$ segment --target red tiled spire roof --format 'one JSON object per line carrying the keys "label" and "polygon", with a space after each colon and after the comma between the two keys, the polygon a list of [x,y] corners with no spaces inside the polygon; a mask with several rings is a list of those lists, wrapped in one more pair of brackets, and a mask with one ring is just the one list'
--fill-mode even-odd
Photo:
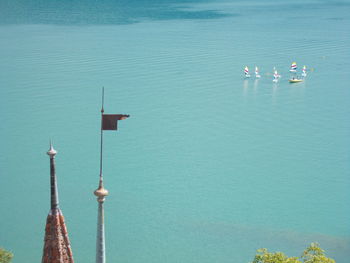
{"label": "red tiled spire roof", "polygon": [[42,263],[74,263],[66,226],[65,224],[63,215],[61,211],[58,206],[58,202],[57,185],[55,171],[55,159],[56,152],[53,148],[51,143],[50,149],[47,153],[50,157],[51,193],[51,209],[47,217],[45,232],[44,245],[43,252]]}
{"label": "red tiled spire roof", "polygon": [[74,263],[66,226],[64,221],[64,217],[59,208],[53,211],[51,210],[47,218],[45,232],[44,247],[43,252],[42,263]]}

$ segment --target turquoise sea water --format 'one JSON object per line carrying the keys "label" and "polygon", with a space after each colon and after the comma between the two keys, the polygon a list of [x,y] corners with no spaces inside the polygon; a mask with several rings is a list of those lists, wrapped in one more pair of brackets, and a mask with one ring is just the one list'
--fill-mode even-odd
{"label": "turquoise sea water", "polygon": [[[61,208],[65,216],[76,262],[94,262],[97,207],[93,191],[98,185],[99,162],[99,141],[101,86],[105,87],[105,109],[107,113],[127,113],[132,117],[120,123],[118,132],[105,132],[104,183],[110,193],[105,204],[107,262],[227,263],[252,261],[256,248],[266,247],[272,251],[282,251],[297,257],[310,242],[316,241],[339,263],[347,263],[350,255],[350,124],[349,120],[350,16],[350,1],[299,0],[295,1],[194,1],[187,0],[147,1],[0,1],[0,95],[1,119],[0,176],[1,189],[0,245],[15,252],[14,263],[41,261],[45,222],[49,207],[49,160],[45,153],[51,137],[58,152],[56,160]],[[307,79],[301,84],[288,84],[288,69],[292,61],[309,68]],[[260,67],[262,79],[243,80],[243,69],[247,64],[252,71],[255,64]],[[275,65],[283,77],[278,84],[272,84],[272,70]]]}

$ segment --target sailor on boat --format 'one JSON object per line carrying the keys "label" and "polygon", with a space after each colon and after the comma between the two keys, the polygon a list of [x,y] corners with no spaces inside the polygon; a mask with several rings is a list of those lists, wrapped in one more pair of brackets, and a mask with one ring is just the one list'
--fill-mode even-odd
{"label": "sailor on boat", "polygon": [[297,78],[293,76],[290,80],[289,78],[289,82],[292,83],[298,83],[303,81],[303,79]]}

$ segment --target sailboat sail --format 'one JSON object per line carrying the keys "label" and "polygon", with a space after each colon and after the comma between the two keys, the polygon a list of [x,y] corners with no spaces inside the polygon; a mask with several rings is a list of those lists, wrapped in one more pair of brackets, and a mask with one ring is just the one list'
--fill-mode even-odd
{"label": "sailboat sail", "polygon": [[273,74],[274,79],[273,77],[273,82],[278,82],[278,80],[280,76],[277,71],[278,70],[274,70],[274,76]]}
{"label": "sailboat sail", "polygon": [[306,66],[304,64],[302,71],[302,76],[305,77],[307,76],[306,70]]}
{"label": "sailboat sail", "polygon": [[245,77],[249,78],[250,77],[249,72],[249,70],[247,66],[246,66],[244,70]]}
{"label": "sailboat sail", "polygon": [[257,66],[255,68],[255,74],[256,78],[260,78],[262,76],[259,74],[259,70]]}
{"label": "sailboat sail", "polygon": [[297,66],[296,62],[294,62],[291,64],[290,71],[291,72],[296,72],[297,68]]}

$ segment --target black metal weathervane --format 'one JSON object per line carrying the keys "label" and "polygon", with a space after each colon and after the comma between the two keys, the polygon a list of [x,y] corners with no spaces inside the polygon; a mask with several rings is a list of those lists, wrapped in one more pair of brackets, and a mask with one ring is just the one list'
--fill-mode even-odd
{"label": "black metal weathervane", "polygon": [[103,179],[102,171],[103,153],[103,131],[106,130],[117,130],[118,126],[118,124],[117,126],[119,120],[123,120],[129,117],[131,115],[121,114],[104,114],[104,86],[102,89],[102,99],[101,118],[101,129],[100,156],[100,181],[104,180]]}

